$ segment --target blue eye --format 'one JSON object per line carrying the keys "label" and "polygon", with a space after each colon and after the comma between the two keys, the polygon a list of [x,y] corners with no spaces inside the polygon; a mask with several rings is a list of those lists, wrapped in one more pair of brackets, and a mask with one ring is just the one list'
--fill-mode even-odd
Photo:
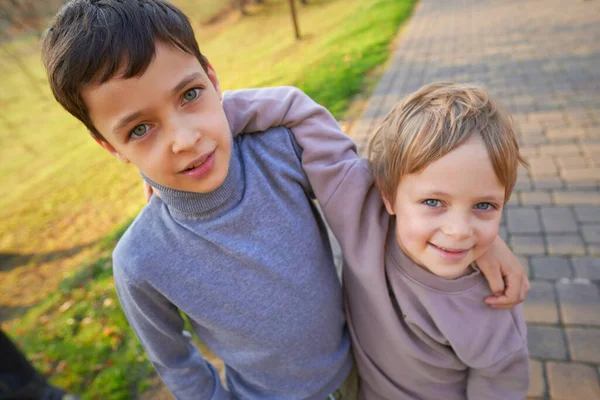
{"label": "blue eye", "polygon": [[441,201],[434,199],[427,199],[422,202],[422,203],[430,207],[437,207],[441,206]]}
{"label": "blue eye", "polygon": [[483,211],[487,211],[493,208],[493,207],[490,203],[484,202],[483,202],[475,205],[475,209]]}
{"label": "blue eye", "polygon": [[199,95],[199,90],[198,88],[194,88],[189,90],[184,93],[183,98],[188,102],[194,101]]}
{"label": "blue eye", "polygon": [[145,135],[146,134],[148,130],[148,126],[145,124],[141,124],[139,125],[138,125],[132,129],[131,134],[137,137],[141,137]]}

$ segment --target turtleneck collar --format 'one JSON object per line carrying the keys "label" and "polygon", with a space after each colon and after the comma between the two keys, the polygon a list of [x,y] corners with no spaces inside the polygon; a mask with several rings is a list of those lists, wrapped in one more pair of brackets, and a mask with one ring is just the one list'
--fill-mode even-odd
{"label": "turtleneck collar", "polygon": [[178,190],[166,187],[155,182],[146,176],[142,174],[143,179],[155,189],[159,191],[161,200],[166,204],[173,215],[182,218],[200,218],[207,217],[218,211],[229,209],[241,200],[244,190],[244,175],[242,170],[241,161],[237,150],[237,146],[232,145],[231,155],[228,174],[222,185],[210,193],[197,193]]}

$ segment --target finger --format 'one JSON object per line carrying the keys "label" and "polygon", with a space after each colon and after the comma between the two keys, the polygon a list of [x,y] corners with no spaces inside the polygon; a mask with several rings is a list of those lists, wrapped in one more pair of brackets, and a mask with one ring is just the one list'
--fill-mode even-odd
{"label": "finger", "polygon": [[522,272],[521,274],[514,274],[506,276],[506,288],[504,294],[500,296],[496,296],[495,298],[487,298],[485,302],[495,308],[510,308],[514,307],[523,301],[521,298],[522,296],[522,289],[525,276]]}
{"label": "finger", "polygon": [[509,309],[514,307],[514,306],[505,295],[501,295],[499,296],[491,296],[485,299],[485,303],[492,307],[492,308],[503,309]]}
{"label": "finger", "polygon": [[495,295],[499,296],[503,294],[505,290],[505,283],[500,270],[499,266],[490,263],[486,263],[479,266],[479,268],[484,275],[488,282],[488,284],[491,290]]}

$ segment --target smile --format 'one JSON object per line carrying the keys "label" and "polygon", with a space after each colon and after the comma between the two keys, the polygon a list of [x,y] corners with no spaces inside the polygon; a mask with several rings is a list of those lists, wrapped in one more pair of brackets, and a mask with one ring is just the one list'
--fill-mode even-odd
{"label": "smile", "polygon": [[214,150],[201,156],[195,160],[184,169],[183,168],[182,172],[185,172],[193,170],[199,167],[206,162],[209,158],[214,152]]}
{"label": "smile", "polygon": [[205,154],[193,161],[184,169],[180,173],[190,178],[197,180],[204,179],[210,174],[213,169],[215,165],[215,149],[210,152]]}
{"label": "smile", "polygon": [[439,246],[432,243],[428,242],[428,245],[432,247],[438,254],[442,259],[453,262],[459,261],[462,259],[470,252],[471,248],[465,249],[452,249]]}
{"label": "smile", "polygon": [[432,243],[428,243],[431,245],[437,248],[446,252],[453,253],[462,253],[466,252],[470,250],[470,248],[466,249],[452,249],[439,246],[436,245]]}

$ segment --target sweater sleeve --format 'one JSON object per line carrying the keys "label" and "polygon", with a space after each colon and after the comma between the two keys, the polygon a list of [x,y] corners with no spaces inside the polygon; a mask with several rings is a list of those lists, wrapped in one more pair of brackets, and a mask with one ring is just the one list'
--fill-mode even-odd
{"label": "sweater sleeve", "polygon": [[234,135],[244,132],[254,132],[263,131],[271,127],[284,126],[290,129],[302,151],[302,164],[316,197],[323,206],[327,203],[358,158],[354,142],[342,132],[335,118],[323,107],[319,105],[299,89],[292,87],[274,87],[274,88],[238,90],[224,93],[223,104],[231,130]]}
{"label": "sweater sleeve", "polygon": [[[529,357],[526,339],[526,325],[519,307],[513,309],[491,314],[496,314],[495,321],[489,320],[484,331],[479,331],[482,341],[478,347],[477,339],[472,340],[471,356],[466,358],[467,364],[470,368],[467,384],[467,399],[472,400],[486,399],[493,400],[525,400],[529,384]],[[463,355],[469,352],[463,351]]]}
{"label": "sweater sleeve", "polygon": [[523,400],[526,398],[529,384],[529,360],[527,347],[523,347],[518,350],[509,354],[500,360],[489,366],[469,369],[469,374],[467,384],[467,398],[470,400],[477,400],[481,399],[492,400]]}
{"label": "sweater sleeve", "polygon": [[[270,127],[283,125],[291,130],[296,141],[302,150],[301,162],[315,196],[322,207],[326,219],[334,234],[339,242],[347,262],[363,266],[371,263],[365,261],[365,254],[371,251],[364,246],[364,238],[368,237],[375,243],[384,243],[389,218],[368,167],[366,160],[358,157],[355,144],[341,129],[333,116],[323,107],[316,103],[299,89],[292,87],[276,87],[263,89],[248,89],[224,93],[223,104],[232,133],[263,131]],[[378,254],[380,249],[376,246],[372,250]]]}
{"label": "sweater sleeve", "polygon": [[115,283],[119,299],[128,321],[147,353],[151,362],[163,381],[174,396],[178,399],[200,399],[223,400],[230,399],[230,395],[221,385],[217,370],[209,363],[204,360],[197,349],[190,341],[189,335],[183,332],[184,320],[176,307],[161,295],[151,288],[145,285],[132,283],[120,268],[114,267]]}

